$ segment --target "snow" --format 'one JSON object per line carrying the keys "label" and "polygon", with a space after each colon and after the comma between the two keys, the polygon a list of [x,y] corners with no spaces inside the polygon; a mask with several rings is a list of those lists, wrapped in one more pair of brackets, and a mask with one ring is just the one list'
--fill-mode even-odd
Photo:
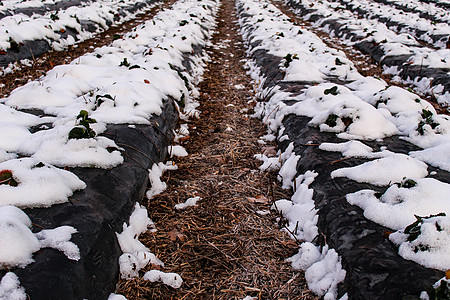
{"label": "snow", "polygon": [[34,235],[29,228],[31,226],[31,222],[27,215],[18,208],[13,206],[5,206],[0,208],[0,255],[0,265],[9,267],[16,266],[25,266],[33,261],[32,254],[40,249],[39,241]]}
{"label": "snow", "polygon": [[67,202],[69,197],[77,190],[84,189],[87,185],[74,174],[68,171],[57,168],[47,164],[44,164],[32,158],[23,158],[21,159],[13,159],[0,163],[0,171],[6,170],[10,170],[14,179],[18,184],[17,186],[5,185],[0,185],[0,206],[9,205],[14,205],[20,207],[47,207],[55,204]]}
{"label": "snow", "polygon": [[165,163],[161,162],[157,164],[155,163],[149,171],[149,179],[151,187],[146,193],[146,198],[151,199],[165,190],[167,186],[166,183],[161,181],[161,177],[164,171],[169,170],[176,170],[177,166],[172,163],[170,161]]}
{"label": "snow", "polygon": [[313,189],[310,189],[309,186],[318,174],[310,171],[308,171],[303,175],[299,175],[295,180],[296,191],[290,200],[283,199],[275,201],[275,202],[271,208],[279,211],[285,217],[288,222],[286,226],[287,232],[292,235],[298,240],[303,240],[311,242],[316,237],[318,233],[317,223],[318,219],[317,211],[313,199]]}
{"label": "snow", "polygon": [[32,223],[28,216],[21,210],[14,206],[2,206],[0,209],[0,266],[5,267],[24,267],[34,261],[32,257],[33,253],[43,248],[49,247],[61,251],[70,259],[76,261],[80,259],[79,249],[74,243],[70,241],[72,234],[77,233],[76,229],[70,226],[63,226],[53,229],[42,230],[35,234],[30,230]]}
{"label": "snow", "polygon": [[414,261],[429,268],[433,268],[446,271],[450,268],[450,258],[448,254],[450,249],[450,217],[433,217],[435,218],[425,219],[420,229],[420,234],[418,238],[412,241],[409,240],[408,235],[401,231],[395,232],[389,236],[390,240],[399,246],[399,254],[406,259]]}
{"label": "snow", "polygon": [[117,235],[118,240],[121,248],[124,253],[131,253],[141,251],[148,251],[148,249],[137,239],[140,234],[147,231],[149,228],[154,230],[154,223],[150,219],[147,212],[146,208],[142,206],[136,202],[134,210],[129,220],[129,226],[125,222],[123,225],[123,232]]}
{"label": "snow", "polygon": [[389,187],[379,199],[373,190],[363,190],[347,195],[347,199],[350,204],[357,205],[363,209],[366,217],[371,220],[396,230],[400,230],[404,228],[415,221],[414,215],[422,216],[426,216],[443,212],[450,216],[450,204],[448,200],[448,195],[450,192],[450,184],[441,182],[435,179],[429,178],[414,179],[406,178],[413,181],[417,184],[410,188],[399,186],[395,184]]}
{"label": "snow", "polygon": [[450,142],[448,143],[444,143],[424,150],[418,151],[414,151],[410,152],[410,156],[417,159],[446,171],[450,172],[450,158],[448,154],[450,151]]}
{"label": "snow", "polygon": [[122,233],[116,233],[120,247],[123,253],[119,258],[121,277],[126,279],[130,279],[139,275],[138,271],[150,264],[163,266],[164,264],[145,246],[138,240],[139,235],[150,229],[150,231],[156,231],[154,224],[148,216],[147,209],[136,202],[134,210],[129,220],[129,226],[125,222],[123,225],[123,229]]}
{"label": "snow", "polygon": [[18,277],[12,272],[7,272],[2,278],[0,282],[0,299],[3,300],[26,300],[27,296],[23,287],[20,286],[20,283]]}
{"label": "snow", "polygon": [[162,282],[162,283],[170,286],[173,288],[180,288],[183,282],[181,276],[175,273],[165,273],[161,271],[157,270],[151,270],[147,272],[144,274],[143,279],[147,280],[151,282]]}
{"label": "snow", "polygon": [[112,293],[112,294],[109,295],[108,300],[128,300],[122,295],[120,295]]}
{"label": "snow", "polygon": [[318,247],[309,242],[305,242],[301,244],[298,254],[297,254],[287,260],[287,261],[292,263],[292,267],[296,269],[304,270],[309,289],[325,299],[337,299],[337,287],[338,283],[344,280],[346,272],[342,269],[340,259],[338,255],[334,249],[330,249],[326,246],[320,251]]}
{"label": "snow", "polygon": [[49,247],[60,251],[64,253],[66,257],[72,260],[78,261],[80,258],[80,252],[78,247],[72,242],[70,242],[71,236],[77,232],[77,230],[70,226],[61,226],[54,229],[43,230],[35,234],[36,237],[39,241],[41,248]]}
{"label": "snow", "polygon": [[185,148],[179,145],[172,145],[174,146],[169,146],[168,153],[169,151],[170,157],[184,157],[188,155],[188,153]]}
{"label": "snow", "polygon": [[353,167],[337,169],[331,173],[331,178],[344,177],[360,182],[368,183],[379,186],[383,186],[402,181],[405,177],[412,178],[422,178],[428,175],[426,164],[404,154],[393,154],[393,155],[361,164]]}
{"label": "snow", "polygon": [[326,151],[341,152],[344,157],[370,157],[372,154],[372,148],[366,145],[359,141],[350,140],[352,141],[335,144],[337,143],[324,143],[320,144],[319,149]]}
{"label": "snow", "polygon": [[174,208],[178,210],[183,210],[189,207],[196,206],[197,206],[197,201],[201,200],[202,199],[198,196],[195,197],[189,198],[185,201],[186,202],[180,203],[175,205]]}

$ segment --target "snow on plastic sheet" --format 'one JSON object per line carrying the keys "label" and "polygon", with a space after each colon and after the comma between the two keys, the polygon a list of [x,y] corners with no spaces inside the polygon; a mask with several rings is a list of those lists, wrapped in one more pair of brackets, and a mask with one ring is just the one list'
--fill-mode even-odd
{"label": "snow on plastic sheet", "polygon": [[162,282],[162,283],[170,286],[173,288],[180,288],[183,282],[183,281],[180,275],[175,273],[167,273],[157,270],[151,270],[147,272],[144,274],[143,279],[153,282]]}
{"label": "snow on plastic sheet", "polygon": [[23,158],[10,160],[0,163],[0,171],[8,170],[11,171],[13,179],[17,182],[17,186],[5,184],[0,185],[0,206],[13,205],[20,207],[47,207],[59,203],[63,203],[68,201],[68,197],[72,195],[74,191],[86,188],[85,183],[78,178],[75,174],[40,162],[31,158]]}
{"label": "snow on plastic sheet", "polygon": [[[29,140],[21,144],[20,148],[22,153],[29,155],[36,160],[46,162],[56,166],[83,167],[111,168],[123,163],[123,158],[114,141],[102,136],[98,136],[94,138],[68,139],[69,133],[74,126],[61,125],[51,129],[37,132],[30,137]],[[91,126],[99,131],[102,131],[106,128],[100,124],[95,124]]]}
{"label": "snow on plastic sheet", "polygon": [[327,111],[323,112],[316,116],[310,121],[310,125],[319,126],[321,131],[334,132],[338,133],[337,136],[344,139],[369,139],[371,140],[391,136],[398,133],[396,126],[389,121],[382,113],[371,105],[359,99],[354,98],[345,100],[332,107]]}
{"label": "snow on plastic sheet", "polygon": [[[0,20],[0,48],[7,51],[11,46],[11,41],[18,43],[33,40],[44,40],[51,44],[55,50],[62,50],[77,41],[81,41],[91,37],[93,34],[85,30],[81,25],[81,21],[89,20],[96,28],[96,32],[107,29],[109,24],[118,24],[132,17],[128,11],[124,17],[119,12],[123,7],[135,5],[136,1],[126,0],[113,0],[111,1],[103,1],[87,2],[79,6],[72,6],[64,10],[52,11],[48,11],[43,15],[36,13],[30,16],[20,13],[16,13],[12,12],[13,16],[6,16]],[[15,1],[5,1],[1,8],[12,10],[20,8],[40,7],[43,3],[36,4],[37,1],[21,1],[21,3],[14,3]],[[66,36],[60,33],[64,33],[69,29],[76,32],[76,38],[70,35]],[[155,5],[147,5],[143,9],[139,9],[132,14],[136,14],[150,8]]]}
{"label": "snow on plastic sheet", "polygon": [[364,211],[364,216],[375,222],[396,230],[401,230],[416,220],[414,215],[422,216],[426,216],[443,212],[450,216],[450,201],[447,200],[450,193],[450,184],[441,182],[433,178],[412,179],[408,178],[397,184],[390,186],[381,196],[370,190],[363,190],[347,195],[347,201],[351,204],[361,207]]}
{"label": "snow on plastic sheet", "polygon": [[183,157],[188,156],[188,153],[184,147],[180,145],[176,145],[172,146],[169,146],[168,153],[169,151],[170,157],[175,157],[173,156],[179,157]]}
{"label": "snow on plastic sheet", "polygon": [[370,157],[373,152],[372,148],[366,145],[359,141],[352,141],[354,140],[343,143],[324,143],[320,144],[319,149],[326,151],[341,152],[344,157]]}
{"label": "snow on plastic sheet", "polygon": [[401,182],[405,177],[412,178],[422,178],[428,175],[426,164],[418,160],[403,154],[393,154],[393,155],[361,164],[353,167],[337,169],[331,173],[331,178],[344,177],[360,182],[368,183],[379,186],[385,186],[394,183]]}
{"label": "snow on plastic sheet", "polygon": [[35,234],[36,237],[39,241],[41,248],[49,247],[60,251],[64,253],[69,259],[78,261],[80,258],[80,252],[78,246],[72,242],[70,240],[73,234],[77,232],[77,230],[70,226],[61,226],[54,229],[43,230]]}
{"label": "snow on plastic sheet", "polygon": [[450,270],[450,256],[448,255],[450,250],[450,216],[444,217],[435,217],[427,219],[424,219],[423,224],[420,225],[420,233],[417,238],[413,239],[409,234],[405,234],[403,230],[393,233],[389,237],[392,242],[399,246],[399,254],[406,259],[414,261],[429,268],[433,268],[445,271]]}
{"label": "snow on plastic sheet", "polygon": [[149,229],[155,230],[154,228],[154,224],[148,216],[147,209],[136,202],[135,208],[130,218],[128,226],[125,222],[123,225],[123,230],[121,234],[117,233],[118,240],[122,250],[125,253],[130,253],[138,251],[149,251],[137,238],[141,233],[145,232]]}
{"label": "snow on plastic sheet", "polygon": [[314,178],[319,174],[309,171],[302,175],[298,176],[296,179],[296,191],[290,200],[281,199],[276,201],[272,207],[282,213],[282,215],[288,220],[287,231],[298,240],[312,241],[318,234],[317,222],[318,220],[317,209],[315,209],[315,204],[313,200],[313,194],[314,190],[309,188],[309,186],[314,180]]}
{"label": "snow on plastic sheet", "polygon": [[138,240],[139,235],[147,231],[147,230],[156,231],[154,224],[148,216],[147,209],[136,202],[135,208],[129,220],[129,226],[125,222],[123,225],[123,229],[122,233],[116,233],[120,247],[123,253],[119,258],[119,262],[121,273],[121,277],[128,279],[138,276],[138,272],[143,268],[149,264],[162,265],[164,264],[146,247]]}
{"label": "snow on plastic sheet", "polygon": [[342,269],[341,260],[334,249],[328,249],[328,246],[323,247],[321,252],[318,247],[309,242],[305,242],[300,246],[299,253],[288,259],[287,261],[292,263],[292,267],[296,269],[304,270],[309,289],[318,295],[324,297],[324,299],[337,299],[337,285],[345,279],[346,272]]}
{"label": "snow on plastic sheet", "polygon": [[13,206],[4,206],[0,208],[0,267],[12,267],[16,266],[23,267],[32,262],[33,263],[32,254],[40,249],[40,245],[38,240],[30,230],[31,222],[27,215],[18,208]]}
{"label": "snow on plastic sheet", "polygon": [[14,273],[10,272],[7,272],[2,278],[0,282],[0,299],[3,300],[26,300],[27,296],[23,287],[21,287],[19,279]]}
{"label": "snow on plastic sheet", "polygon": [[442,144],[423,150],[410,152],[410,156],[429,164],[435,167],[437,167],[443,170],[450,172],[450,155],[449,157],[450,149],[450,142]]}
{"label": "snow on plastic sheet", "polygon": [[70,260],[79,260],[80,256],[79,249],[74,243],[70,242],[72,235],[78,231],[70,226],[63,226],[53,229],[42,230],[34,235],[30,229],[31,225],[31,221],[27,215],[21,210],[14,206],[4,206],[0,208],[0,267],[16,267],[14,266],[24,267],[34,261],[32,257],[33,253],[43,248],[52,248],[63,252]]}

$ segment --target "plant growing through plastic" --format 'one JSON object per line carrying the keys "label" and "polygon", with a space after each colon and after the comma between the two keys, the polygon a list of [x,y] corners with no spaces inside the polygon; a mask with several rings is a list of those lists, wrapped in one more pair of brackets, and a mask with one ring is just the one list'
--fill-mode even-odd
{"label": "plant growing through plastic", "polygon": [[431,111],[424,109],[422,109],[422,114],[421,112],[422,120],[418,123],[418,127],[417,130],[420,135],[425,135],[424,126],[428,124],[432,129],[435,129],[438,125],[439,127],[439,123],[435,122],[433,118],[433,114]]}
{"label": "plant growing through plastic", "polygon": [[81,110],[78,116],[77,117],[78,123],[79,125],[73,128],[69,133],[69,139],[76,139],[93,138],[97,135],[96,134],[94,130],[90,128],[90,124],[95,123],[96,123],[96,120],[91,118],[88,116],[88,112],[85,110]]}
{"label": "plant growing through plastic", "polygon": [[17,181],[13,178],[13,174],[11,170],[4,170],[0,171],[0,185],[9,185],[15,187],[18,185]]}
{"label": "plant growing through plastic", "polygon": [[[439,213],[439,214],[422,217],[415,215],[416,221],[406,227],[404,231],[404,232],[407,236],[408,234],[407,241],[411,242],[417,239],[421,233],[421,228],[423,224],[425,219],[430,219],[436,217],[444,217],[447,215],[444,213]],[[426,251],[429,250],[429,246],[420,244],[419,245],[415,247],[414,252],[422,251]],[[435,222],[436,230],[440,232],[444,229],[439,225],[438,221]]]}

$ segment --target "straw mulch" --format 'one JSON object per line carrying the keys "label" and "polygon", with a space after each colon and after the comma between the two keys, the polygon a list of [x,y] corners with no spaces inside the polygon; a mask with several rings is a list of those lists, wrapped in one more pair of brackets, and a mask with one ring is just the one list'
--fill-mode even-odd
{"label": "straw mulch", "polygon": [[[244,49],[236,27],[233,2],[224,0],[218,18],[218,29],[213,38],[213,44],[224,46],[209,49],[212,60],[201,86],[201,119],[189,121],[190,135],[182,144],[190,152],[188,157],[176,159],[179,170],[166,172],[163,178],[168,185],[166,191],[145,203],[158,231],[141,235],[140,239],[165,265],[161,270],[165,272],[175,272],[181,275],[184,281],[182,288],[176,289],[157,283],[151,283],[139,278],[120,281],[117,292],[131,299],[243,299],[246,295],[262,299],[316,299],[307,289],[303,273],[295,271],[283,260],[297,253],[298,245],[283,232],[279,230],[276,214],[262,215],[260,211],[267,211],[274,199],[289,198],[287,192],[280,189],[274,174],[258,171],[259,162],[254,159],[254,154],[272,150],[269,145],[260,145],[257,140],[266,131],[260,121],[245,116],[245,109],[253,110],[248,103],[252,96],[252,85],[243,68]],[[194,196],[201,196],[198,206],[176,211],[174,205]],[[148,266],[141,274],[155,267]],[[245,89],[234,88],[241,83]]]}

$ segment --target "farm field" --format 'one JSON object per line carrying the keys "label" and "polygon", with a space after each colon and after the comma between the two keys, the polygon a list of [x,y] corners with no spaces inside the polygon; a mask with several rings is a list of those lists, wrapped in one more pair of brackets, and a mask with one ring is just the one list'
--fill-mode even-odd
{"label": "farm field", "polygon": [[166,1],[3,0],[0,4],[0,235],[0,299],[409,299],[450,299],[450,263],[450,13],[448,1],[342,0],[188,0]]}

